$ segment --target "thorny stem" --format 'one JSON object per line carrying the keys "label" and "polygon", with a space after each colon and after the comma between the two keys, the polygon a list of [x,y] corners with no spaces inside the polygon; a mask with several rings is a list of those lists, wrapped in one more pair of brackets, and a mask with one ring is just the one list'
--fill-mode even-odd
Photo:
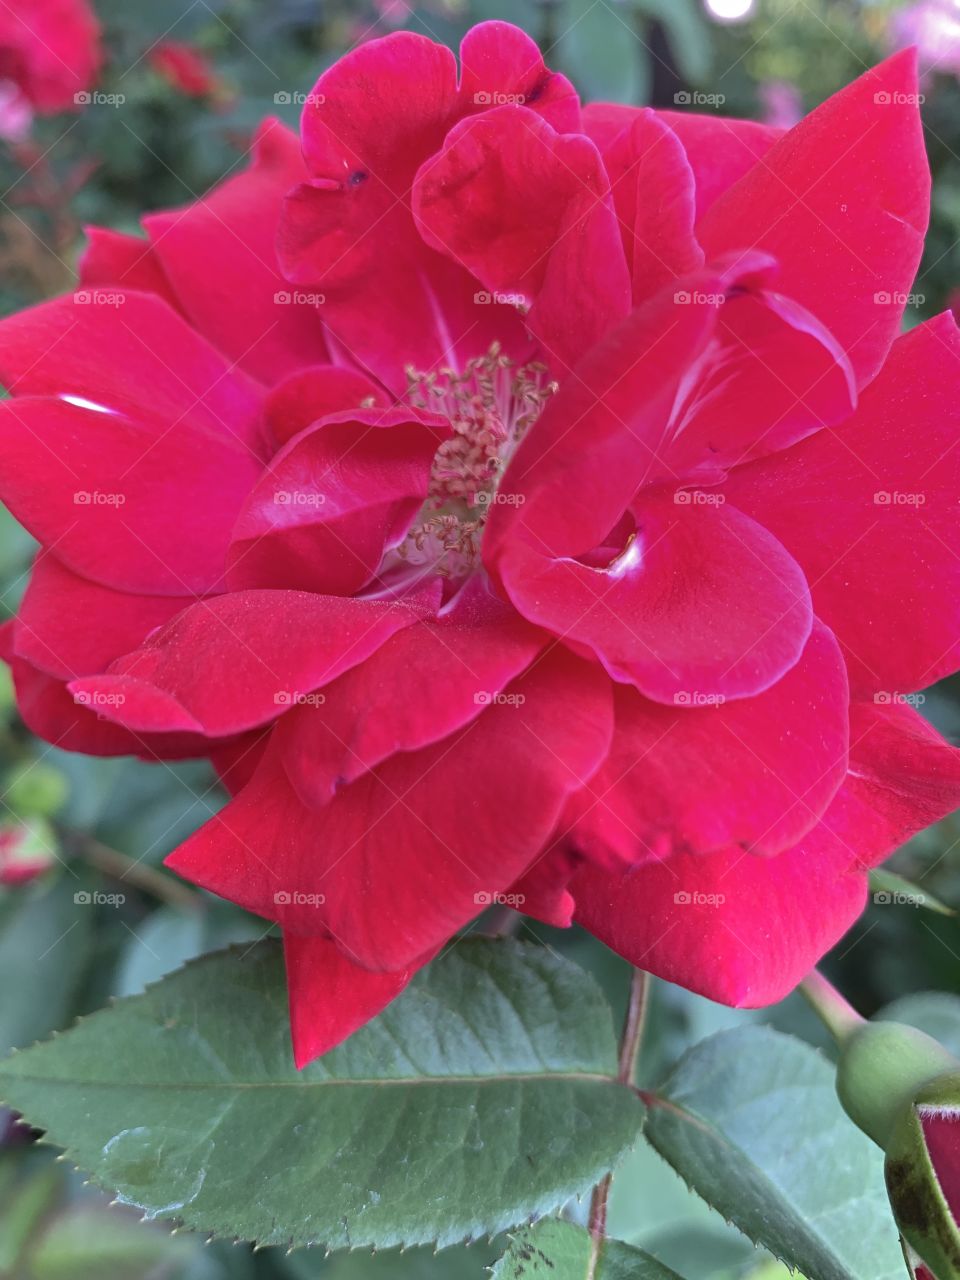
{"label": "thorny stem", "polygon": [[863,1023],[863,1019],[836,988],[815,968],[800,984],[800,989],[808,1002],[838,1043],[842,1043],[850,1033]]}
{"label": "thorny stem", "polygon": [[[620,1042],[617,1079],[619,1083],[629,1086],[633,1084],[647,1010],[649,994],[649,975],[643,970],[633,969],[630,994]],[[589,1229],[592,1240],[591,1253],[586,1280],[594,1280],[606,1233],[607,1206],[612,1178],[609,1173],[595,1188],[592,1195],[589,1219]]]}

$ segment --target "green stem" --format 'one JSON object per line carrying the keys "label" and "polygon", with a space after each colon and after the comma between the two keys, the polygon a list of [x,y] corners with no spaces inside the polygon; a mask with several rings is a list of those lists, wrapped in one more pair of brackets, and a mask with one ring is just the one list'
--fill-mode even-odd
{"label": "green stem", "polygon": [[840,1044],[865,1021],[834,986],[815,968],[802,982],[799,989],[827,1028]]}
{"label": "green stem", "polygon": [[[649,1000],[649,975],[642,970],[633,969],[630,994],[620,1042],[617,1079],[618,1083],[632,1087],[634,1080]],[[613,1175],[609,1174],[593,1189],[589,1219],[589,1229],[592,1239],[591,1253],[586,1280],[594,1280],[606,1235],[607,1205]]]}
{"label": "green stem", "polygon": [[133,885],[150,895],[173,906],[193,911],[202,910],[205,903],[200,896],[180,881],[144,863],[137,861],[89,836],[82,836],[78,844],[79,851],[84,860],[101,872],[122,883]]}

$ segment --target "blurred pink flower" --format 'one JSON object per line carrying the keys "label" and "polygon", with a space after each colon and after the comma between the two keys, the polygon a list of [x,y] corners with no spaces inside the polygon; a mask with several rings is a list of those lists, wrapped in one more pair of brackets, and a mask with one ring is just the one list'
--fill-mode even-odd
{"label": "blurred pink flower", "polygon": [[82,96],[94,83],[101,64],[100,26],[87,0],[19,0],[16,6],[0,5],[0,87],[3,95],[0,104],[0,133],[11,139],[24,134],[32,113],[49,114],[72,109],[83,102]]}
{"label": "blurred pink flower", "polygon": [[759,95],[764,123],[779,128],[790,129],[799,122],[804,114],[802,97],[798,89],[788,81],[775,80],[762,83],[759,87]]}
{"label": "blurred pink flower", "polygon": [[210,60],[194,46],[186,42],[164,41],[153,47],[148,56],[148,61],[152,68],[177,91],[187,96],[204,97],[217,93],[222,87],[222,82]]}

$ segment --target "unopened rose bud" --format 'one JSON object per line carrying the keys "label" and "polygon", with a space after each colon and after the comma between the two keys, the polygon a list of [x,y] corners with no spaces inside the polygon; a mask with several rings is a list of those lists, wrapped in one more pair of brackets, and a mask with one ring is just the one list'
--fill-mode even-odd
{"label": "unopened rose bud", "polygon": [[960,1072],[952,1072],[927,1085],[904,1110],[895,1128],[886,1152],[885,1175],[893,1213],[902,1236],[934,1280],[951,1280],[960,1275]]}
{"label": "unopened rose bud", "polygon": [[915,1028],[895,1022],[863,1022],[845,1037],[841,1045],[837,1077],[837,1090],[841,1101],[850,1118],[880,1146],[885,1149],[903,1110],[917,1095],[920,1089],[946,1073],[960,1070],[960,1062],[937,1041]]}
{"label": "unopened rose bud", "polygon": [[46,872],[55,863],[54,836],[45,823],[34,821],[0,827],[0,886],[11,887],[25,883]]}
{"label": "unopened rose bud", "polygon": [[960,1271],[960,1062],[934,1039],[914,1028],[894,1022],[863,1023],[842,1040],[837,1079],[838,1094],[849,1116],[885,1150],[885,1178],[895,1220],[909,1251],[915,1274],[929,1280],[955,1280]]}

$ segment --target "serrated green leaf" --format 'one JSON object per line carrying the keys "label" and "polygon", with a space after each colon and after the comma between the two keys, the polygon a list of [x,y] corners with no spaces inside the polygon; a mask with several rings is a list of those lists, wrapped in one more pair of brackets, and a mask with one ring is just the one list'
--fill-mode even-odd
{"label": "serrated green leaf", "polygon": [[845,1116],[836,1097],[833,1069],[819,1053],[798,1040],[765,1027],[748,1027],[718,1034],[692,1048],[652,1097],[646,1132],[654,1147],[708,1203],[714,1206],[756,1242],[813,1280],[899,1280],[904,1266],[885,1191],[882,1154]]}
{"label": "serrated green leaf", "polygon": [[680,1280],[677,1274],[646,1253],[621,1241],[609,1239],[604,1241],[595,1261],[593,1257],[594,1245],[589,1232],[574,1224],[556,1219],[548,1219],[514,1234],[509,1250],[493,1268],[494,1280],[559,1280],[652,1280]]}
{"label": "serrated green leaf", "polygon": [[124,996],[139,994],[145,987],[177,969],[191,959],[237,942],[252,942],[263,937],[265,930],[264,922],[219,902],[206,902],[201,899],[197,910],[189,911],[173,906],[164,906],[155,911],[129,935],[113,989],[114,994]]}
{"label": "serrated green leaf", "polygon": [[471,939],[420,973],[402,997],[344,1044],[298,1075],[291,1064],[281,946],[271,941],[201,959],[147,991],[88,1018],[65,1035],[0,1063],[0,1095],[48,1132],[95,1180],[152,1217],[171,1218],[200,1229],[271,1244],[323,1243],[332,1248],[454,1242],[493,1233],[553,1210],[571,1196],[586,1192],[632,1144],[642,1124],[642,1107],[632,1090],[615,1082],[616,1049],[611,1016],[591,978],[542,947]]}
{"label": "serrated green leaf", "polygon": [[395,1249],[374,1253],[358,1250],[353,1252],[341,1251],[326,1258],[320,1250],[297,1250],[282,1259],[283,1272],[294,1280],[453,1280],[490,1280],[491,1265],[501,1253],[485,1241],[436,1251],[427,1247],[416,1247],[402,1251]]}

